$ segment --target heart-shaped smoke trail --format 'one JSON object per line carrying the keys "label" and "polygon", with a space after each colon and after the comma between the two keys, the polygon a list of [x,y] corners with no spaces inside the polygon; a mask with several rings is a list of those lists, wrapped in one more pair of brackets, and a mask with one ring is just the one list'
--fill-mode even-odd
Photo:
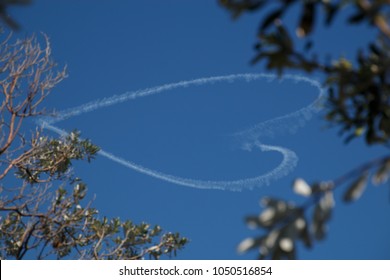
{"label": "heart-shaped smoke trail", "polygon": [[[103,150],[98,151],[100,155],[131,169],[150,176],[176,184],[184,186],[202,189],[214,189],[236,191],[240,191],[244,189],[252,189],[264,185],[270,184],[270,182],[286,175],[294,169],[297,163],[298,159],[297,155],[292,151],[284,147],[268,145],[263,144],[260,140],[261,137],[274,135],[282,131],[294,132],[299,128],[304,126],[307,121],[311,119],[312,115],[320,111],[321,107],[320,105],[325,93],[325,89],[321,87],[321,84],[315,80],[303,76],[291,75],[284,75],[279,81],[289,80],[295,82],[303,82],[312,86],[318,90],[318,96],[315,101],[303,108],[294,112],[269,120],[260,123],[248,129],[233,134],[240,142],[243,149],[251,150],[256,147],[262,151],[273,151],[281,153],[283,157],[282,162],[274,169],[266,173],[256,177],[230,181],[214,181],[190,179],[171,175],[147,168]],[[178,88],[183,88],[191,86],[198,86],[221,82],[233,82],[241,80],[248,82],[264,79],[271,82],[279,78],[276,75],[260,73],[245,73],[220,76],[216,76],[177,82],[140,90],[127,92],[120,95],[115,95],[104,99],[93,101],[83,105],[58,112],[56,118],[42,118],[38,120],[38,124],[44,128],[48,129],[61,135],[66,135],[67,132],[54,125],[61,121],[105,107],[111,106],[120,103],[160,93]]]}

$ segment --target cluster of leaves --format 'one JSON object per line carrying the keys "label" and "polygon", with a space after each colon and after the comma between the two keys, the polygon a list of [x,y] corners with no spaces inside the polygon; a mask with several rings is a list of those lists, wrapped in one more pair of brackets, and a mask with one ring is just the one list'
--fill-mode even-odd
{"label": "cluster of leaves", "polygon": [[88,140],[80,139],[80,132],[75,131],[64,137],[59,139],[55,139],[46,137],[33,138],[32,149],[16,164],[17,170],[16,174],[18,178],[25,180],[31,183],[42,183],[54,180],[59,180],[64,178],[64,174],[70,169],[72,160],[82,160],[86,159],[89,163],[100,149]]}
{"label": "cluster of leaves", "polygon": [[8,37],[0,46],[0,94],[4,97],[1,101],[0,110],[0,259],[46,258],[69,259],[139,259],[147,257],[158,259],[163,255],[172,256],[189,241],[177,233],[163,233],[159,226],[152,227],[147,223],[135,224],[128,220],[122,221],[118,218],[111,219],[99,217],[98,211],[84,201],[87,193],[87,187],[80,179],[74,176],[72,164],[75,160],[92,160],[100,149],[87,139],[82,139],[77,131],[57,138],[42,136],[42,131],[37,130],[27,138],[23,132],[25,118],[33,119],[46,113],[40,106],[56,84],[66,76],[65,70],[54,72],[56,65],[51,59],[50,45],[46,37],[43,48],[35,37],[10,43]]}
{"label": "cluster of leaves", "polygon": [[17,259],[30,258],[42,259],[55,257],[59,259],[67,258],[78,259],[141,259],[147,256],[158,260],[162,255],[172,256],[187,243],[187,239],[176,233],[168,233],[162,234],[162,229],[158,226],[152,227],[147,223],[135,224],[128,220],[122,222],[119,218],[109,219],[105,217],[99,218],[98,211],[90,207],[90,203],[84,204],[87,191],[86,185],[78,178],[71,179],[67,186],[62,178],[62,185],[55,191],[48,185],[43,186],[42,183],[28,183],[24,181],[23,187],[19,188],[15,196],[15,190],[3,187],[0,199],[0,211],[6,214],[0,218],[0,259],[13,258]]}
{"label": "cluster of leaves", "polygon": [[[267,7],[275,7],[266,14],[260,23],[258,31],[258,41],[255,46],[256,54],[251,63],[265,61],[266,69],[275,70],[281,75],[285,69],[295,69],[307,72],[320,71],[328,77],[325,82],[330,92],[327,120],[333,124],[341,126],[341,133],[346,133],[346,142],[364,134],[367,144],[387,143],[390,139],[390,31],[388,10],[390,1],[379,0],[375,1],[359,0],[336,1],[314,0],[309,1],[297,0],[281,0],[277,1],[263,0],[219,0],[220,4],[231,11],[232,15],[236,18],[243,13],[263,10]],[[315,24],[319,10],[324,12],[324,24],[329,27],[336,17],[345,7],[349,7],[348,11],[353,11],[347,18],[347,23],[353,25],[367,23],[378,31],[378,39],[374,42],[368,42],[365,50],[358,50],[355,61],[351,61],[343,56],[332,61],[327,54],[321,61],[319,54],[311,52],[314,44],[310,37],[315,28]],[[295,37],[306,41],[302,50],[297,50],[295,43],[293,32],[283,24],[283,18],[294,5],[300,5],[301,12],[295,32]]]}
{"label": "cluster of leaves", "polygon": [[[22,179],[22,186],[14,188],[2,187],[0,195],[0,211],[7,214],[0,217],[0,258],[10,258],[21,259],[25,257],[42,259],[54,256],[58,259],[69,257],[83,259],[138,259],[143,258],[147,255],[151,258],[158,259],[162,255],[173,255],[186,244],[188,240],[175,233],[163,233],[159,226],[152,228],[149,224],[143,223],[137,225],[128,220],[123,222],[118,218],[111,219],[98,217],[98,211],[88,205],[82,206],[87,190],[86,185],[78,178],[73,178],[71,170],[71,164],[73,160],[92,159],[100,149],[86,140],[80,139],[78,132],[73,132],[60,139],[50,139],[46,137],[33,138],[31,148],[15,166],[17,178]],[[53,190],[52,186],[57,180],[61,183],[57,190]]]}
{"label": "cluster of leaves", "polygon": [[[315,183],[308,185],[304,179],[296,179],[292,186],[295,193],[308,198],[304,204],[300,205],[278,199],[265,197],[261,200],[261,204],[266,208],[257,216],[247,216],[246,221],[247,225],[253,229],[262,229],[266,233],[260,237],[244,239],[237,248],[240,253],[255,249],[259,250],[259,259],[296,259],[297,247],[296,243],[300,241],[306,248],[312,248],[314,240],[322,240],[326,235],[329,221],[335,206],[334,193],[336,188],[343,185],[347,186],[342,199],[346,202],[356,201],[362,194],[366,187],[370,178],[375,185],[386,183],[390,176],[390,157],[385,157],[366,164],[333,181]],[[352,183],[346,184],[351,178],[355,178]]]}

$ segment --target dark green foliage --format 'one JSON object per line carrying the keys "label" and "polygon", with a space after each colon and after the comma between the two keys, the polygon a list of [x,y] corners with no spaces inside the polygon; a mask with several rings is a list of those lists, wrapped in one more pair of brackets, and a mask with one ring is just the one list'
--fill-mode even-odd
{"label": "dark green foliage", "polygon": [[[255,46],[256,54],[251,63],[264,61],[267,69],[275,70],[281,75],[285,69],[296,69],[308,72],[318,71],[324,73],[328,77],[324,83],[330,90],[326,117],[329,122],[341,127],[341,133],[346,135],[345,139],[346,143],[354,138],[365,135],[366,144],[380,144],[387,143],[390,139],[390,27],[388,23],[389,17],[388,11],[389,5],[388,1],[323,1],[319,0],[305,1],[289,1],[285,0],[275,1],[256,1],[223,0],[219,2],[236,16],[246,11],[261,11],[268,6],[275,5],[279,7],[265,15],[260,23],[258,34],[258,41]],[[321,60],[321,54],[311,52],[313,43],[309,36],[315,29],[315,25],[319,12],[323,12],[326,26],[331,25],[337,15],[341,15],[341,10],[349,5],[352,15],[346,15],[346,23],[355,25],[368,23],[378,35],[377,40],[373,42],[367,42],[367,47],[357,51],[354,62],[342,57],[331,60],[325,55]],[[300,5],[301,12],[295,31],[296,38],[290,34],[291,30],[283,26],[283,18],[294,5]],[[301,50],[296,49],[293,41],[297,39],[306,40],[305,47]]]}

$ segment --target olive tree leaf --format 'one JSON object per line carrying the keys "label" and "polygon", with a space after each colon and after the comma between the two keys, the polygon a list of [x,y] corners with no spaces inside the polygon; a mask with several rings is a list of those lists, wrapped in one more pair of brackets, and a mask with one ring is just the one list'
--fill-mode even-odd
{"label": "olive tree leaf", "polygon": [[368,172],[365,172],[364,174],[359,177],[358,178],[357,180],[352,183],[345,193],[343,197],[343,199],[345,202],[349,202],[354,201],[360,198],[366,187],[368,179]]}
{"label": "olive tree leaf", "polygon": [[390,159],[389,159],[385,161],[384,162],[381,167],[377,170],[372,177],[372,181],[374,185],[377,185],[385,183],[389,178],[390,176]]}
{"label": "olive tree leaf", "polygon": [[312,190],[310,186],[308,185],[306,181],[300,178],[299,178],[295,180],[293,184],[293,190],[295,193],[303,196],[306,197],[310,196],[312,194]]}

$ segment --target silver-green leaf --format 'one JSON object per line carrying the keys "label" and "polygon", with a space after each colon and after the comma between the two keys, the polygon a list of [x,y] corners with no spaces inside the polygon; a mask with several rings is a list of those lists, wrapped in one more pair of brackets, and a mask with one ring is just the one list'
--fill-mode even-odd
{"label": "silver-green leaf", "polygon": [[310,196],[312,193],[311,187],[308,185],[306,181],[300,178],[299,178],[295,180],[293,184],[293,191],[298,194],[303,196],[306,197]]}
{"label": "silver-green leaf", "polygon": [[345,202],[349,202],[354,201],[360,198],[366,187],[368,178],[368,174],[367,172],[362,175],[355,181],[352,183],[345,193],[343,199]]}

